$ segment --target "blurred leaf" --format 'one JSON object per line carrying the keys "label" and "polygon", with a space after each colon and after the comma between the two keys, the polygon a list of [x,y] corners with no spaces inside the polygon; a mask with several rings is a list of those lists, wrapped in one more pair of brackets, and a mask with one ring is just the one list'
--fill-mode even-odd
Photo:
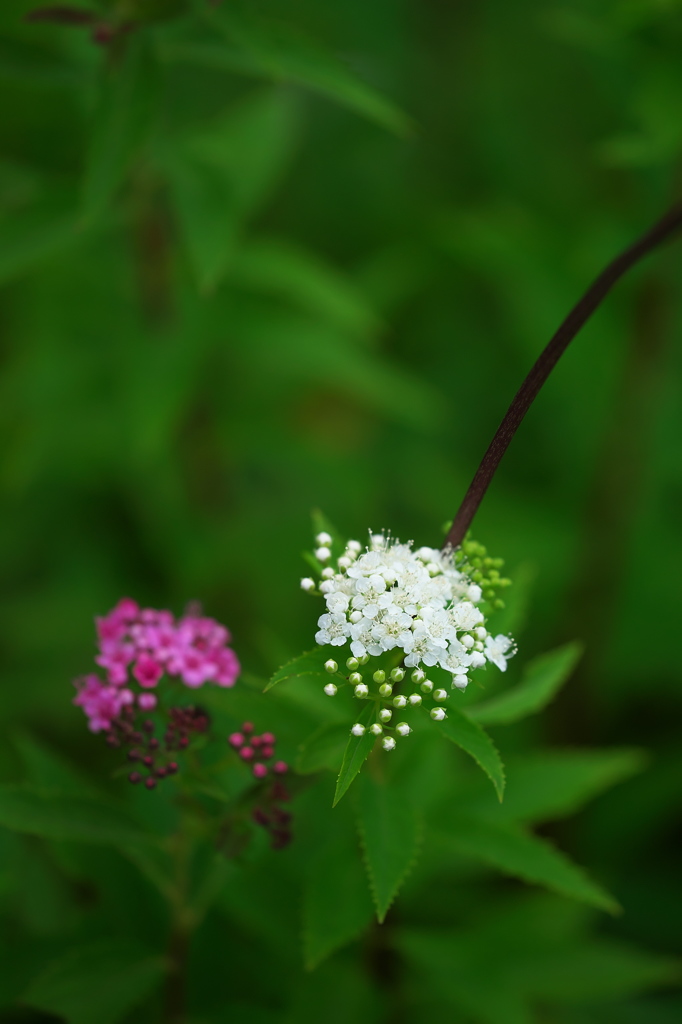
{"label": "blurred leaf", "polygon": [[94,221],[103,211],[121,184],[135,154],[149,132],[156,103],[155,75],[151,55],[147,47],[145,35],[139,32],[131,35],[127,42],[120,60],[109,62],[103,75],[98,105],[93,117],[83,185],[83,215],[86,222]]}
{"label": "blurred leaf", "polygon": [[69,1024],[65,1017],[46,1012],[28,1007],[16,1007],[12,1008],[0,1009],[0,1024]]}
{"label": "blurred leaf", "polygon": [[471,756],[488,776],[493,784],[499,800],[502,801],[504,792],[505,782],[504,768],[498,752],[491,739],[478,723],[471,720],[468,715],[451,705],[447,712],[447,719],[437,724],[441,733]]}
{"label": "blurred leaf", "polygon": [[0,218],[0,284],[73,245],[82,234],[78,224],[74,198],[70,196],[52,195],[48,194],[35,202]]}
{"label": "blurred leaf", "polygon": [[478,820],[454,819],[448,838],[459,852],[483,861],[506,873],[528,882],[544,886],[553,891],[612,913],[617,913],[620,909],[619,905],[607,891],[589,878],[581,868],[571,862],[567,856],[553,847],[549,842],[511,825],[499,825]]}
{"label": "blurred leaf", "polygon": [[117,809],[98,801],[58,796],[26,787],[3,785],[0,789],[0,824],[13,831],[31,834],[53,839],[123,846],[130,844],[154,842],[154,837],[141,831],[134,821]]}
{"label": "blurred leaf", "polygon": [[333,952],[359,936],[373,918],[373,908],[357,849],[346,841],[336,838],[323,851],[306,873],[303,907],[303,946],[304,962],[307,969],[311,970]]}
{"label": "blurred leaf", "polygon": [[327,97],[363,115],[400,135],[406,135],[413,128],[410,119],[392,103],[354,74],[345,64],[314,41],[295,30],[281,24],[266,23],[256,17],[248,4],[232,2],[228,7],[223,7],[211,17],[211,21],[237,48],[245,53],[253,69],[268,77],[293,81]]}
{"label": "blurred leaf", "polygon": [[299,746],[299,751],[295,765],[296,771],[301,774],[310,774],[326,769],[337,771],[348,743],[348,724],[324,724]]}
{"label": "blurred leaf", "polygon": [[374,746],[377,737],[369,731],[369,726],[377,721],[377,707],[374,702],[370,702],[357,718],[357,722],[365,726],[366,730],[362,736],[356,737],[351,733],[348,740],[337,782],[333,803],[335,807],[348,790]]}
{"label": "blurred leaf", "polygon": [[328,682],[329,677],[324,668],[324,664],[329,658],[329,653],[326,646],[320,646],[303,654],[289,662],[276,671],[267,684],[263,692],[267,692],[276,685],[288,679],[304,676],[323,676]]}
{"label": "blurred leaf", "polygon": [[254,241],[241,250],[233,268],[232,279],[241,285],[245,285],[286,298],[305,309],[326,319],[344,329],[361,334],[372,333],[378,326],[378,321],[361,294],[341,273],[326,265],[319,257],[283,240],[273,238]]}
{"label": "blurred leaf", "polygon": [[640,750],[625,750],[589,750],[561,751],[547,750],[510,759],[508,766],[509,781],[502,806],[496,804],[484,793],[466,803],[466,812],[476,812],[490,817],[496,821],[518,821],[531,822],[553,820],[573,813],[590,800],[622,780],[641,770],[646,757]]}
{"label": "blurred leaf", "polygon": [[13,742],[20,754],[28,775],[28,780],[36,789],[48,790],[66,796],[100,798],[102,794],[94,784],[65,758],[51,749],[33,736],[19,734],[14,736]]}
{"label": "blurred leaf", "polygon": [[370,887],[376,908],[379,924],[384,921],[386,914],[404,881],[416,862],[420,838],[420,824],[415,811],[401,790],[387,782],[379,782],[366,773],[359,784],[355,803],[359,828]]}
{"label": "blurred leaf", "polygon": [[574,669],[582,653],[583,647],[579,642],[575,641],[535,658],[525,666],[520,684],[516,687],[494,698],[468,708],[467,714],[478,722],[487,725],[509,724],[541,710],[549,704],[563,684],[567,681]]}
{"label": "blurred leaf", "polygon": [[114,1024],[123,1019],[130,1010],[157,987],[165,972],[165,964],[162,958],[150,955],[145,949],[134,943],[121,940],[105,940],[72,950],[49,966],[29,987],[24,998],[29,1004],[65,1015],[71,1024]]}

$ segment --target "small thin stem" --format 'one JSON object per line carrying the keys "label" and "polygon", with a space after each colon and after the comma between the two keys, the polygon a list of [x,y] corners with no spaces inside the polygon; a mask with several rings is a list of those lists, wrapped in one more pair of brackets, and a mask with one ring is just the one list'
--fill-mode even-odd
{"label": "small thin stem", "polygon": [[533,366],[514,398],[479,466],[468,490],[457,512],[444,544],[444,549],[460,545],[507,448],[524,417],[557,362],[570,343],[623,274],[649,253],[682,227],[682,205],[676,205],[634,243],[614,259],[600,274],[564,320]]}

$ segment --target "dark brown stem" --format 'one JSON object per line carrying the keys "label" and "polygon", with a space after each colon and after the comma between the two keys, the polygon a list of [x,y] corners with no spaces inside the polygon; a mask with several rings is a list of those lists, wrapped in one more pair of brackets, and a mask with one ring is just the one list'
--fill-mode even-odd
{"label": "dark brown stem", "polygon": [[606,267],[567,316],[535,363],[515,396],[486,453],[458,510],[444,544],[444,548],[460,545],[507,448],[524,417],[557,362],[570,343],[623,274],[669,237],[682,226],[682,206],[678,205],[672,208],[651,228]]}

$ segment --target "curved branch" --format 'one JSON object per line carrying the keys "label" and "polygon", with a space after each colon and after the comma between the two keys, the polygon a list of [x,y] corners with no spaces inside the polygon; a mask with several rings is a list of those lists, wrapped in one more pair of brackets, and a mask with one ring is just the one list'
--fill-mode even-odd
{"label": "curved branch", "polygon": [[481,462],[469,488],[457,512],[443,547],[457,547],[462,541],[507,448],[524,417],[557,362],[570,343],[623,274],[649,253],[682,227],[682,204],[674,207],[636,241],[612,261],[600,274],[564,320],[531,369],[512,402]]}

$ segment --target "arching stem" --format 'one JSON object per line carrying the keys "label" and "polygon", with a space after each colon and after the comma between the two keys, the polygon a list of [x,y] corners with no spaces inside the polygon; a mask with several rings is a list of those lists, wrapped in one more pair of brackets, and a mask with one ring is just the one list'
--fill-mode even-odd
{"label": "arching stem", "polygon": [[444,544],[444,549],[460,545],[507,448],[524,417],[557,362],[570,343],[623,274],[649,253],[682,227],[682,206],[678,205],[670,210],[636,241],[613,260],[596,279],[562,323],[531,369],[514,398],[481,462],[458,510]]}

